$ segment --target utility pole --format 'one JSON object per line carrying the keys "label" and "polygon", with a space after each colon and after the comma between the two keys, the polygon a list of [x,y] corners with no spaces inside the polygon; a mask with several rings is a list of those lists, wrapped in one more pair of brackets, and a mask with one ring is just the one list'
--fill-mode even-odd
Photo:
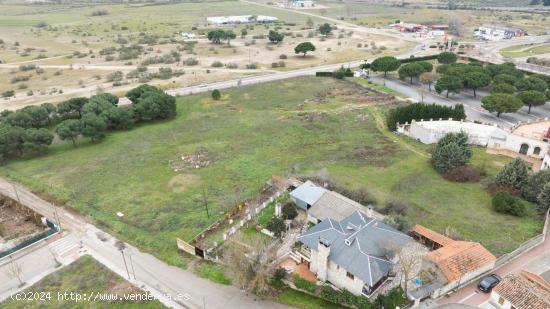
{"label": "utility pole", "polygon": [[127,272],[128,280],[131,280],[128,268],[125,257],[124,252],[125,247],[126,247],[125,243],[119,240],[115,243],[115,247],[121,252],[126,270]]}
{"label": "utility pole", "polygon": [[17,201],[18,201],[20,205],[21,203],[21,202],[17,189],[16,185],[12,183],[13,188],[16,196]]}
{"label": "utility pole", "polygon": [[131,266],[131,267],[133,274],[134,280],[136,279],[135,270],[133,265],[132,256],[133,255],[129,254],[129,258]]}
{"label": "utility pole", "polygon": [[207,194],[206,187],[203,186],[203,202],[207,215],[208,218],[210,218],[208,204],[208,199]]}
{"label": "utility pole", "polygon": [[124,252],[123,250],[119,251],[121,252],[125,266],[127,273],[129,281],[131,279],[130,276],[129,272],[125,258]]}

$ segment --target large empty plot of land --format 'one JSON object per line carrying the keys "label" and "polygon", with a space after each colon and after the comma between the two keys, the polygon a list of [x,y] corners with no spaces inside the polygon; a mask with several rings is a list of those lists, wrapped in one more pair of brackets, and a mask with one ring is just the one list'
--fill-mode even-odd
{"label": "large empty plot of land", "polygon": [[[1,168],[0,172],[95,219],[100,227],[114,232],[124,239],[173,263],[181,262],[176,252],[175,238],[191,239],[233,206],[256,195],[271,175],[327,173],[342,184],[351,187],[366,186],[381,204],[390,199],[398,198],[409,202],[413,206],[408,215],[413,223],[419,222],[439,231],[451,226],[466,238],[480,241],[498,254],[511,249],[540,231],[541,223],[536,217],[518,218],[494,213],[491,208],[490,195],[478,184],[459,184],[446,181],[431,168],[427,158],[409,150],[413,141],[397,140],[377,123],[374,116],[381,112],[367,98],[375,95],[355,83],[327,78],[307,77],[225,90],[221,101],[213,101],[208,93],[178,98],[178,117],[171,121],[141,125],[132,131],[111,133],[102,143],[89,144],[83,140],[75,149],[68,143],[55,144],[48,155],[39,158],[11,162]],[[474,161],[487,167],[490,172],[507,160],[476,151]],[[207,193],[210,217],[206,213],[203,201],[203,192]],[[125,215],[119,219],[116,212],[121,212]]]}

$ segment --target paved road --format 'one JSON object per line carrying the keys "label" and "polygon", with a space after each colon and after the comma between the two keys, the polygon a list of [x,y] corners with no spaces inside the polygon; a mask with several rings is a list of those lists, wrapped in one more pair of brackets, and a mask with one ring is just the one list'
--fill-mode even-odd
{"label": "paved road", "polygon": [[550,119],[550,106],[546,105],[541,107],[533,107],[530,114],[527,113],[528,107],[523,107],[517,113],[503,114],[499,117],[485,110],[481,106],[481,98],[489,93],[482,91],[478,91],[478,97],[474,99],[473,94],[464,91],[459,94],[452,95],[448,98],[433,91],[433,86],[431,93],[426,86],[416,83],[412,85],[395,78],[385,80],[379,76],[372,76],[371,80],[376,83],[383,85],[385,83],[386,86],[395,90],[407,96],[416,100],[448,106],[452,106],[459,103],[464,104],[467,117],[470,120],[497,124],[503,127],[510,127],[514,124],[520,121],[524,122],[548,117]]}
{"label": "paved road", "polygon": [[[130,254],[135,273],[136,279],[131,274],[131,282],[149,292],[169,307],[179,308],[239,308],[250,309],[254,308],[269,309],[288,308],[287,306],[265,301],[260,301],[232,286],[219,285],[207,280],[198,277],[186,270],[168,265],[149,254],[141,252],[137,248],[127,245],[126,254]],[[127,278],[127,274],[121,254],[114,245],[117,239],[94,226],[87,223],[85,219],[62,208],[57,207],[42,199],[24,187],[10,183],[5,178],[0,178],[0,193],[10,197],[31,208],[56,223],[55,217],[59,217],[61,226],[75,236],[78,240],[83,242],[86,252],[113,271]],[[44,252],[44,256],[51,253]]]}
{"label": "paved road", "polygon": [[[547,270],[550,265],[544,266],[549,262],[546,259],[550,258],[550,237],[546,237],[545,241],[541,244],[517,257],[508,263],[495,270],[494,272],[502,277],[510,273],[517,273],[523,269],[529,269],[538,274]],[[466,305],[478,306],[480,305],[489,299],[489,293],[483,293],[477,289],[477,282],[473,282],[456,293],[449,296],[441,298],[437,302],[439,305],[455,303],[468,304]]]}

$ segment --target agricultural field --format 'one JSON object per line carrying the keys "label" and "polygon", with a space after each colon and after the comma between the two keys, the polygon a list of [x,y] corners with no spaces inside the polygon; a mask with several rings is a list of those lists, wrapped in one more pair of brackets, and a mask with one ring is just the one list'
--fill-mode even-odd
{"label": "agricultural field", "polygon": [[[348,29],[336,29],[327,38],[316,31],[319,25],[327,21],[317,17],[234,0],[190,3],[88,5],[80,4],[30,4],[0,3],[0,93],[14,90],[15,96],[1,101],[8,108],[47,101],[57,102],[69,96],[88,96],[99,89],[111,92],[124,91],[137,84],[148,82],[170,88],[193,85],[256,74],[267,74],[279,71],[332,63],[342,63],[352,60],[373,58],[388,54],[401,54],[415,45],[410,42]],[[266,15],[277,17],[280,22],[271,24],[224,25],[224,31],[232,30],[236,35],[235,39],[214,44],[207,39],[206,34],[217,26],[206,24],[207,16]],[[21,65],[33,64],[47,71],[39,77],[35,74],[25,81],[12,83],[13,78],[23,74],[18,71]],[[312,41],[317,50],[306,57],[294,54],[294,46],[305,41]],[[266,37],[271,29],[286,35],[280,44],[271,44]],[[182,32],[194,34],[193,38],[182,38]]]}
{"label": "agricultural field", "polygon": [[503,49],[500,52],[503,56],[513,58],[517,58],[535,56],[543,54],[550,54],[550,44],[542,44],[538,45],[523,45],[515,46]]}
{"label": "agricultural field", "polygon": [[118,308],[133,308],[138,305],[148,308],[165,308],[160,302],[156,301],[137,302],[125,301],[83,301],[77,302],[58,300],[58,293],[72,292],[84,295],[103,293],[112,297],[116,295],[123,299],[124,295],[135,294],[144,294],[145,292],[132,285],[89,256],[83,256],[72,264],[61,269],[54,273],[47,276],[35,284],[24,292],[42,293],[45,297],[49,293],[51,300],[39,301],[41,300],[25,301],[10,300],[0,304],[0,307],[8,309],[27,308],[39,308],[43,307],[52,308],[97,308],[101,307]]}
{"label": "agricultural field", "polygon": [[[386,201],[398,199],[411,204],[407,216],[411,223],[420,223],[441,232],[450,227],[466,239],[479,241],[497,255],[511,250],[541,231],[542,221],[534,215],[520,218],[495,213],[492,209],[490,196],[480,183],[455,183],[444,180],[430,165],[427,156],[428,148],[411,140],[395,136],[384,128],[383,116],[388,106],[375,106],[377,95],[357,83],[329,78],[305,77],[221,91],[222,99],[214,102],[208,93],[177,98],[178,116],[172,121],[140,124],[133,130],[110,133],[102,143],[92,144],[83,138],[75,148],[69,143],[56,141],[46,156],[9,162],[0,168],[0,174],[19,182],[55,201],[92,218],[99,227],[173,264],[182,265],[186,263],[176,251],[175,237],[189,240],[215,221],[231,207],[255,196],[272,175],[318,174],[328,175],[340,184],[352,188],[363,186],[376,198],[378,207],[383,207]],[[473,162],[492,175],[507,162],[509,158],[485,154],[484,149],[476,149]],[[208,197],[210,217],[206,213],[203,202],[204,191]],[[119,219],[116,212],[122,212],[125,216]]]}

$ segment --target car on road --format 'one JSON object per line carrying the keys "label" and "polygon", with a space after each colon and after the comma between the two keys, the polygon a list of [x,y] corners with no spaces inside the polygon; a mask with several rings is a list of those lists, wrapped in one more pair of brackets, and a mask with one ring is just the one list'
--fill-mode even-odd
{"label": "car on road", "polygon": [[485,277],[479,282],[478,287],[480,290],[487,293],[491,291],[497,284],[501,282],[502,278],[496,274],[492,274]]}

